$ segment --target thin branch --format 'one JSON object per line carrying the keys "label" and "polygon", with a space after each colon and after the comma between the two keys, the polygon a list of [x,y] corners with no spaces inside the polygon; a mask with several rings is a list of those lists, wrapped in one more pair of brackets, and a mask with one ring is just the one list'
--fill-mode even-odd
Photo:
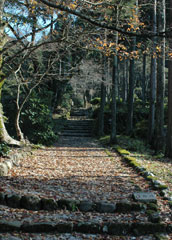
{"label": "thin branch", "polygon": [[63,5],[62,4],[58,5],[53,3],[46,0],[37,0],[48,6],[59,10],[64,11],[73,15],[77,16],[93,25],[106,29],[112,30],[116,31],[125,35],[133,36],[142,37],[152,38],[156,36],[163,37],[165,33],[166,37],[170,37],[171,33],[172,33],[172,29],[166,32],[159,32],[155,34],[151,32],[146,33],[132,32],[127,32],[127,31],[117,27],[117,26],[107,24],[102,22],[98,20],[95,20],[81,13],[81,11],[77,10],[70,9],[70,8]]}

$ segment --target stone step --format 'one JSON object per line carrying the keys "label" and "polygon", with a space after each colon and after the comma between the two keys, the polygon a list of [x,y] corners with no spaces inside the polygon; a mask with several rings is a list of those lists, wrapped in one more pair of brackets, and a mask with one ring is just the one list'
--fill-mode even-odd
{"label": "stone step", "polygon": [[64,129],[64,130],[68,129],[66,130],[73,130],[71,131],[80,130],[86,130],[91,131],[92,130],[92,126],[73,126],[67,125],[69,126],[65,126]]}
{"label": "stone step", "polygon": [[[70,233],[43,233],[45,234],[39,233],[17,233],[17,237],[15,233],[1,233],[0,235],[0,239],[7,240],[19,240],[24,239],[43,240],[41,239],[50,240],[60,240],[58,239],[65,240],[84,240],[109,240],[111,239],[116,240],[130,240],[134,239],[135,240],[136,238],[133,236],[115,236],[112,237],[112,236],[105,234],[95,234],[77,233],[76,232]],[[139,236],[137,239],[147,240],[154,240],[155,238],[154,236],[150,235]],[[162,237],[162,239],[167,239],[165,234],[158,235]]]}
{"label": "stone step", "polygon": [[88,133],[67,133],[63,132],[65,133],[61,132],[63,133],[59,134],[61,136],[74,137],[92,137],[92,134]]}
{"label": "stone step", "polygon": [[147,198],[145,203],[141,198],[140,202],[135,200],[135,194],[139,193],[133,193],[133,201],[125,200],[113,202],[108,202],[102,201],[96,202],[88,200],[61,199],[56,200],[52,198],[41,198],[36,195],[24,195],[22,196],[17,193],[10,193],[0,192],[0,204],[6,206],[13,208],[24,209],[35,211],[42,210],[50,211],[62,209],[66,209],[70,211],[90,212],[109,213],[119,213],[140,212],[138,211],[145,212],[148,210],[156,210],[156,198]]}
{"label": "stone step", "polygon": [[69,120],[68,119],[67,124],[71,124],[84,125],[89,125],[93,123],[93,121],[79,120]]}
{"label": "stone step", "polygon": [[70,221],[58,221],[53,219],[49,221],[45,218],[40,221],[31,221],[27,221],[27,219],[23,219],[22,221],[12,220],[0,220],[0,232],[7,232],[7,233],[15,231],[15,232],[32,233],[48,233],[52,232],[61,233],[70,233],[74,232],[78,233],[95,234],[100,234],[104,235],[105,234],[118,236],[122,236],[126,235],[130,236],[132,235],[137,236],[150,234],[161,233],[172,233],[172,226],[164,223],[137,222],[133,223],[123,222],[100,222],[102,223],[91,221]]}
{"label": "stone step", "polygon": [[91,134],[92,136],[92,131],[91,130],[83,129],[78,130],[80,129],[77,130],[65,129],[64,130],[62,133],[63,134],[75,134],[73,133],[80,134]]}

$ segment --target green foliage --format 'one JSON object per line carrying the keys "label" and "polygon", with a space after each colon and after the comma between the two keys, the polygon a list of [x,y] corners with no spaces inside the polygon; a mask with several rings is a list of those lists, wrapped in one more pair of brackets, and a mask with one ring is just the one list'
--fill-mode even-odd
{"label": "green foliage", "polygon": [[117,137],[119,144],[122,148],[129,150],[127,151],[131,151],[138,152],[142,153],[147,152],[148,148],[149,148],[145,143],[143,140],[135,139],[128,136],[121,135]]}
{"label": "green foliage", "polygon": [[42,99],[38,97],[40,96],[34,93],[29,102],[27,107],[23,113],[23,128],[25,132],[25,134],[29,139],[32,142],[38,144],[36,143],[47,145],[51,145],[57,138],[53,130],[54,124],[53,126],[52,114],[47,103],[46,103],[45,99],[46,98]]}
{"label": "green foliage", "polygon": [[10,150],[10,147],[5,143],[1,143],[0,146],[0,156],[4,156],[3,157],[7,156]]}
{"label": "green foliage", "polygon": [[101,100],[101,98],[97,97],[95,98],[94,98],[89,102],[93,105],[97,105],[100,104]]}
{"label": "green foliage", "polygon": [[110,136],[105,136],[103,137],[102,137],[99,139],[102,144],[109,144],[110,142]]}
{"label": "green foliage", "polygon": [[125,149],[123,149],[119,146],[117,146],[116,149],[120,154],[125,155],[129,155],[131,153]]}

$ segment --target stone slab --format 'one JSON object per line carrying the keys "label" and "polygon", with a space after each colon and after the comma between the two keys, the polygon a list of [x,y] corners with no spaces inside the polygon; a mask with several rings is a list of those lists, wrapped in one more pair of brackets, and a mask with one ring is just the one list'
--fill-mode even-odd
{"label": "stone slab", "polygon": [[157,202],[156,195],[154,193],[150,192],[134,192],[133,195],[134,200],[136,201],[148,203],[151,202],[155,202],[155,203]]}

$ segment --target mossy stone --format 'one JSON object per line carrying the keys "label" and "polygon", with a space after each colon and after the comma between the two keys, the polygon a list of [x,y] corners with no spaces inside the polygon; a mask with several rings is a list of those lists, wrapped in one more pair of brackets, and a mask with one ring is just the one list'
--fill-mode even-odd
{"label": "mossy stone", "polygon": [[164,233],[162,232],[166,232],[166,225],[162,223],[153,223],[149,222],[147,223],[133,223],[132,226],[133,232],[134,234],[139,236],[149,234],[153,234],[159,232]]}
{"label": "mossy stone", "polygon": [[80,203],[80,201],[75,200],[61,199],[57,201],[57,203],[59,207],[65,209],[66,207],[66,209],[71,211],[75,211],[77,210]]}
{"label": "mossy stone", "polygon": [[126,200],[123,200],[123,201],[116,203],[116,211],[119,212],[128,212],[133,210],[132,207],[133,209],[132,203]]}
{"label": "mossy stone", "polygon": [[158,211],[158,207],[157,204],[153,203],[148,203],[147,206],[148,211],[149,210]]}
{"label": "mossy stone", "polygon": [[125,149],[122,149],[122,148],[118,146],[117,148],[116,146],[116,150],[122,155],[129,155],[131,153]]}
{"label": "mossy stone", "polygon": [[21,201],[21,207],[22,207],[29,210],[34,210],[32,211],[36,210],[36,211],[41,209],[41,199],[39,197],[32,195],[25,195],[27,196],[22,196]]}
{"label": "mossy stone", "polygon": [[51,211],[54,210],[58,209],[58,205],[57,202],[53,199],[49,198],[49,199],[44,198],[42,199],[41,200],[42,209]]}
{"label": "mossy stone", "polygon": [[17,194],[9,194],[11,195],[6,195],[6,201],[8,206],[14,208],[20,208],[21,207],[20,203],[21,199],[21,196]]}
{"label": "mossy stone", "polygon": [[96,234],[101,233],[101,226],[99,224],[95,223],[88,222],[88,223],[85,222],[81,223],[83,222],[76,224],[75,223],[73,231],[76,232],[87,233]]}
{"label": "mossy stone", "polygon": [[154,185],[154,188],[157,190],[163,190],[168,189],[168,186],[166,185]]}
{"label": "mossy stone", "polygon": [[6,204],[5,197],[5,193],[1,192],[0,193],[0,204],[3,204],[1,205]]}
{"label": "mossy stone", "polygon": [[154,212],[154,213],[149,215],[148,220],[151,222],[155,223],[159,223],[161,221],[160,214],[158,212]]}

